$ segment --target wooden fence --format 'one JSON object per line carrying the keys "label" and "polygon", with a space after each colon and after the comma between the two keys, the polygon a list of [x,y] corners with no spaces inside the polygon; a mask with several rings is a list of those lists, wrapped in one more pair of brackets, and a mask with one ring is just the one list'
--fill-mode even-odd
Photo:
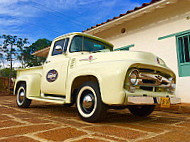
{"label": "wooden fence", "polygon": [[[9,78],[5,77],[0,77],[0,92],[9,92],[9,88],[8,90],[9,86]],[[10,90],[13,90],[14,86],[14,84],[11,80],[11,86]]]}

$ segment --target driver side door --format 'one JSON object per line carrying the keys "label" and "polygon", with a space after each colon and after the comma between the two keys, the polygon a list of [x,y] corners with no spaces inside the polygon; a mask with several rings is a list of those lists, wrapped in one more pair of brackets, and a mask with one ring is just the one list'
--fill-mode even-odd
{"label": "driver side door", "polygon": [[[65,96],[66,94],[66,87],[67,71],[69,60],[69,59],[64,53],[66,52],[69,40],[68,38],[60,40],[59,40],[55,42],[53,49],[51,54],[49,54],[49,56],[43,67],[42,83],[41,88],[43,94],[47,94],[61,96]],[[62,50],[56,50],[56,48],[57,46],[62,47]]]}

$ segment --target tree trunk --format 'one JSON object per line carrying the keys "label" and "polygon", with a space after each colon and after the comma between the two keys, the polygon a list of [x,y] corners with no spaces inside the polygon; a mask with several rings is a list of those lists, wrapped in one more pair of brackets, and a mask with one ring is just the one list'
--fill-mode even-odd
{"label": "tree trunk", "polygon": [[8,90],[10,94],[11,90],[11,85],[12,79],[11,81],[12,77],[12,51],[13,45],[11,44],[10,57],[10,72],[9,81],[9,85],[8,89],[10,90]]}

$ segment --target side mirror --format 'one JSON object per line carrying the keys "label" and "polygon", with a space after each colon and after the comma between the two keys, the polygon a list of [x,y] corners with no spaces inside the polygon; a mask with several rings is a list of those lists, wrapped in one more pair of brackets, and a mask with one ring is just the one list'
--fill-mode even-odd
{"label": "side mirror", "polygon": [[56,51],[63,51],[61,45],[57,45],[55,48]]}

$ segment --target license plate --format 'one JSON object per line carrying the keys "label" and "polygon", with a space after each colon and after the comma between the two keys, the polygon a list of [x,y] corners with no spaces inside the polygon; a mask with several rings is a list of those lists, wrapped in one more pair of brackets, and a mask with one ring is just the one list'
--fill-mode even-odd
{"label": "license plate", "polygon": [[168,98],[164,97],[166,98],[162,97],[160,99],[161,104],[161,108],[169,108],[170,106],[170,98]]}

